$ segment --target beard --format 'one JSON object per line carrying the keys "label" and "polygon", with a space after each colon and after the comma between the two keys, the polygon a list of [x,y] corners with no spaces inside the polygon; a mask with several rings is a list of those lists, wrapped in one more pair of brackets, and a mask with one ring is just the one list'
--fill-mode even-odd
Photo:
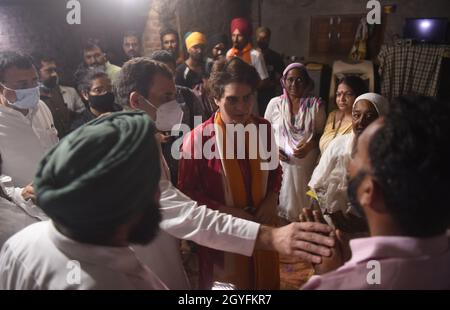
{"label": "beard", "polygon": [[135,226],[130,233],[129,237],[129,241],[131,244],[146,245],[150,243],[157,235],[159,231],[159,224],[161,220],[160,206],[159,203],[152,203],[144,212],[139,222]]}
{"label": "beard", "polygon": [[348,180],[348,184],[347,193],[349,201],[349,202],[359,217],[364,217],[365,215],[364,210],[362,206],[359,202],[357,196],[357,191],[367,173],[366,171],[359,171],[356,176]]}
{"label": "beard", "polygon": [[204,57],[203,53],[198,53],[200,54],[194,54],[191,56],[194,61],[198,62],[202,62],[204,58]]}
{"label": "beard", "polygon": [[104,71],[106,70],[106,65],[104,64],[95,63],[93,64],[90,66],[89,65],[89,69],[96,69]]}
{"label": "beard", "polygon": [[57,76],[53,76],[43,81],[42,82],[43,85],[48,89],[52,89],[56,87],[59,83],[59,80]]}
{"label": "beard", "polygon": [[269,46],[270,45],[264,42],[258,42],[257,45],[261,50],[265,50],[268,49]]}

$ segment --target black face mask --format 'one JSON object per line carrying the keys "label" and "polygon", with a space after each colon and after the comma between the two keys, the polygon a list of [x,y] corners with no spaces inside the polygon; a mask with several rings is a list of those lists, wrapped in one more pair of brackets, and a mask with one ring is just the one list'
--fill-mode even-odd
{"label": "black face mask", "polygon": [[42,80],[42,84],[48,89],[52,89],[55,88],[58,84],[58,78],[57,76],[53,76],[43,81]]}
{"label": "black face mask", "polygon": [[114,101],[115,97],[113,93],[111,92],[104,93],[106,94],[94,96],[90,95],[89,98],[89,103],[90,107],[101,113],[114,112]]}
{"label": "black face mask", "polygon": [[363,208],[359,202],[357,198],[357,191],[367,173],[368,172],[362,171],[360,171],[356,176],[348,181],[347,195],[350,203],[355,210],[359,217],[364,217],[365,215]]}

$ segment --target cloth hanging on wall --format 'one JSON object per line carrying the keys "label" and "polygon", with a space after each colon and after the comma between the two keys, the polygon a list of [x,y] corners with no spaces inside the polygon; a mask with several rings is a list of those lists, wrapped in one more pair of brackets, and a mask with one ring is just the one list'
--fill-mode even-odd
{"label": "cloth hanging on wall", "polygon": [[378,57],[380,63],[379,72],[381,79],[381,94],[390,100],[399,96],[414,93],[432,97],[436,97],[438,91],[442,60],[446,52],[450,50],[450,46],[426,45],[400,46],[392,46],[384,45],[381,50]]}

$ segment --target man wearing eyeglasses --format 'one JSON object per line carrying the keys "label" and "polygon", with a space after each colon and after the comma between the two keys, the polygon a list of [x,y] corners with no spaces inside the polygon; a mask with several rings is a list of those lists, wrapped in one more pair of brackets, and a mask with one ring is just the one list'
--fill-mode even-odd
{"label": "man wearing eyeglasses", "polygon": [[39,161],[50,148],[58,142],[58,137],[51,112],[44,102],[40,101],[39,94],[39,80],[37,71],[28,55],[12,51],[0,52],[0,152],[3,157],[3,172],[13,178],[16,187],[23,187],[31,183]]}

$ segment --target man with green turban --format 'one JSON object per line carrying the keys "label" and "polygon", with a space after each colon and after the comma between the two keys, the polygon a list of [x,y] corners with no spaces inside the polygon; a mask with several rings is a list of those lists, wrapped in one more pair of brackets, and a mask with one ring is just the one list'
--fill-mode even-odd
{"label": "man with green turban", "polygon": [[44,210],[51,220],[32,224],[9,239],[0,253],[0,289],[166,289],[165,284],[145,265],[139,260],[130,244],[146,245],[156,237],[161,219],[159,208],[159,181],[161,173],[159,164],[148,163],[159,163],[159,147],[156,141],[154,124],[144,112],[121,112],[111,114],[94,120],[67,136],[41,160],[34,182],[37,204]]}

